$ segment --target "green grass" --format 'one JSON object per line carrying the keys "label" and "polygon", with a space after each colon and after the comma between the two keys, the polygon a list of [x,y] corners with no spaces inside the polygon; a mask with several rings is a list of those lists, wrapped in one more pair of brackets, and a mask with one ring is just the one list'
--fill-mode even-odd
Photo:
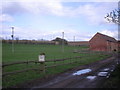
{"label": "green grass", "polygon": [[12,53],[12,47],[11,47],[12,45],[10,44],[2,44],[2,51],[3,49],[2,55],[3,53],[2,57],[4,62],[8,62],[19,61],[34,60],[37,60],[38,59],[38,55],[42,52],[44,52],[46,55],[46,59],[62,58],[72,56],[70,55],[75,56],[79,55],[80,54],[75,54],[71,53],[73,52],[73,49],[78,49],[85,48],[87,47],[79,47],[65,46],[64,53],[62,51],[62,47],[59,45],[37,45],[21,44],[16,44],[14,45],[15,47],[15,51],[16,52]]}
{"label": "green grass", "polygon": [[[11,44],[4,44],[3,42],[2,47],[2,62],[4,63],[8,63],[20,61],[29,61],[34,60],[38,61],[38,55],[43,52],[46,54],[46,60],[51,59],[59,59],[73,57],[77,56],[81,56],[83,58],[79,59],[72,59],[71,61],[78,61],[78,63],[67,65],[59,66],[55,68],[49,68],[46,70],[46,74],[41,73],[38,71],[31,71],[20,73],[13,75],[11,75],[3,77],[3,87],[8,87],[25,82],[26,81],[32,80],[34,79],[41,78],[46,75],[51,75],[63,72],[68,69],[76,67],[82,65],[91,63],[96,61],[101,60],[109,56],[110,55],[106,55],[98,53],[73,53],[74,49],[79,50],[89,48],[87,47],[81,47],[65,46],[64,48],[64,52],[62,52],[62,47],[59,45],[41,45],[19,44],[15,44],[15,51],[13,54],[12,51]],[[3,68],[3,72],[11,72],[17,70],[22,70],[28,68],[40,67],[40,64],[30,63],[32,64],[24,64],[14,65]],[[70,61],[71,60],[65,60],[67,61],[56,62],[56,64],[63,63],[69,63]],[[52,65],[55,63],[53,62],[49,63],[45,63],[48,67],[48,65]]]}

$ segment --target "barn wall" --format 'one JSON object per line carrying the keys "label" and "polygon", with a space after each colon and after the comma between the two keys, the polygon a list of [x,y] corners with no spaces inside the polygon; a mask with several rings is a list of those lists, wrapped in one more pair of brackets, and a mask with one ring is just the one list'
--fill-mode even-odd
{"label": "barn wall", "polygon": [[89,41],[90,45],[90,50],[97,51],[114,51],[114,50],[118,51],[118,43],[116,42],[106,41],[108,40],[103,39],[101,35],[97,34]]}
{"label": "barn wall", "polygon": [[120,51],[120,41],[118,41],[118,51]]}
{"label": "barn wall", "polygon": [[99,35],[97,35],[91,39],[89,43],[90,43],[90,50],[97,51],[107,51],[107,45],[106,41],[102,39]]}
{"label": "barn wall", "polygon": [[111,51],[117,50],[118,52],[118,44],[113,42],[111,42]]}

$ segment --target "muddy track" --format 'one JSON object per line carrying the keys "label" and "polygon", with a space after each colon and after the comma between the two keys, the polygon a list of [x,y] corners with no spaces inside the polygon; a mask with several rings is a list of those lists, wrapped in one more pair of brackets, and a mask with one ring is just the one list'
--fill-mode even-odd
{"label": "muddy track", "polygon": [[[109,58],[105,60],[98,61],[90,64],[81,66],[71,71],[69,71],[58,76],[53,79],[49,80],[50,81],[40,83],[37,85],[32,87],[31,90],[34,90],[36,88],[100,88],[101,84],[103,84],[103,82],[107,79],[106,77],[102,77],[98,76],[98,73],[104,69],[106,68],[110,68],[109,69],[108,73],[110,73],[110,70],[114,69],[114,68],[116,64],[116,59],[114,57],[110,57],[112,58]],[[73,76],[75,75],[72,74],[78,70],[85,69],[88,68],[92,70],[91,72],[85,74]],[[93,80],[86,79],[87,76],[95,76],[97,77]]]}
{"label": "muddy track", "polygon": [[[25,85],[25,84],[21,86],[17,87],[30,88],[32,90],[36,89],[37,88],[100,88],[100,87],[107,78],[105,77],[98,76],[98,73],[105,69],[105,68],[109,68],[110,69],[106,72],[110,73],[112,69],[113,70],[114,70],[116,65],[116,61],[119,60],[114,57],[110,57],[110,58],[103,60],[98,61],[90,64],[80,66],[74,69],[68,71],[64,73],[59,74],[55,76],[49,77],[45,79],[39,79],[35,81],[35,80],[30,83],[29,83]],[[74,75],[72,74],[79,70],[83,70],[81,69],[91,69],[91,72],[80,75]],[[88,76],[95,76],[96,78],[92,80],[85,78]]]}

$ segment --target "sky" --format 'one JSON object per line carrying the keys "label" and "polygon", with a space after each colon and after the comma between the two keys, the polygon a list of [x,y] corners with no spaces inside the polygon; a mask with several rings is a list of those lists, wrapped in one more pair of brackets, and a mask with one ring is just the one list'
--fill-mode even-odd
{"label": "sky", "polygon": [[42,40],[40,39],[48,40],[52,40],[58,37],[62,38],[62,32],[64,32],[64,38],[69,41],[73,41],[75,36],[75,41],[88,41],[98,32],[108,35],[115,38],[116,39],[118,39],[118,25],[113,23],[110,23],[104,18],[106,14],[118,8],[118,0],[87,0],[89,1],[84,0],[84,2],[80,0],[46,0],[18,0],[0,0],[0,7],[1,5],[0,10],[1,11],[0,16],[0,29],[3,31],[0,33],[0,37],[4,38],[5,39],[11,39],[12,30],[11,27],[14,27],[14,38],[24,39],[33,40]]}

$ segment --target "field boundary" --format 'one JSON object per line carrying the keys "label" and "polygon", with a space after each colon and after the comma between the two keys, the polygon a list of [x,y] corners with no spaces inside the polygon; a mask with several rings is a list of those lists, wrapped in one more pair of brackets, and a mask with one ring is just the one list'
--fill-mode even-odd
{"label": "field boundary", "polygon": [[[33,70],[46,71],[43,69],[57,67],[58,66],[70,64],[77,63],[78,62],[77,59],[79,58],[83,58],[81,56],[77,56],[77,57],[68,58],[60,59],[52,59],[44,61],[46,62],[54,62],[54,64],[49,66],[44,65],[43,68],[32,68],[20,70],[15,71],[11,72],[6,72],[2,74],[3,77],[7,75],[16,74],[16,73],[20,73],[28,71]],[[13,65],[20,64],[25,64],[34,63],[38,63],[43,64],[41,62],[37,61],[22,61],[24,62],[19,62],[7,63],[2,65],[3,68]],[[67,63],[60,64],[56,64],[56,62],[65,61],[68,60],[70,61]],[[72,59],[76,59],[73,63]]]}

